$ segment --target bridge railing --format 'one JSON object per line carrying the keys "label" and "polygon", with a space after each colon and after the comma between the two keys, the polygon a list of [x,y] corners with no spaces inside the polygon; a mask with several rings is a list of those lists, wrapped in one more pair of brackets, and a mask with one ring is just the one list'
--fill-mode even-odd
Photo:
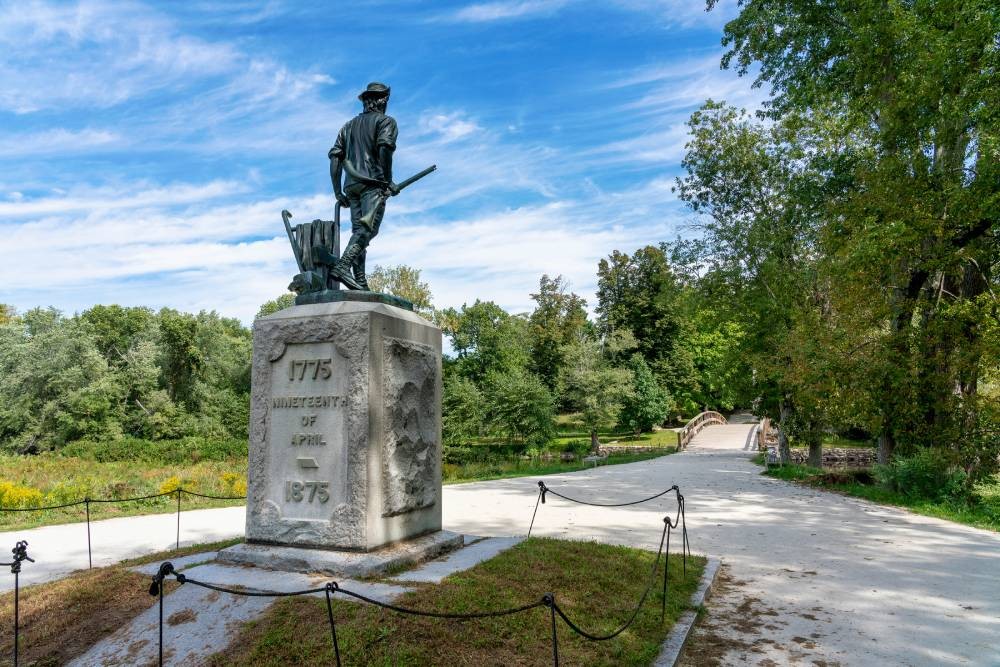
{"label": "bridge railing", "polygon": [[705,411],[694,417],[682,428],[677,430],[677,444],[678,450],[683,450],[703,428],[711,424],[727,424],[727,420],[721,413],[714,411]]}

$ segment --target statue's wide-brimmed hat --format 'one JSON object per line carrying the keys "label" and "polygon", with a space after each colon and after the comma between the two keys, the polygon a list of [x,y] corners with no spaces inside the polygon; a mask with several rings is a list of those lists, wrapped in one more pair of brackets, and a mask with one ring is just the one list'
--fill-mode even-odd
{"label": "statue's wide-brimmed hat", "polygon": [[363,100],[370,98],[375,98],[388,96],[390,93],[390,87],[380,82],[370,82],[367,87],[366,90],[359,94],[358,99]]}

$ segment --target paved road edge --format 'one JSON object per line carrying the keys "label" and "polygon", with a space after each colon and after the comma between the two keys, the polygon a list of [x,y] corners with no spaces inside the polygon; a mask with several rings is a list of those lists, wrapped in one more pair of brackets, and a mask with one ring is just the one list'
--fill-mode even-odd
{"label": "paved road edge", "polygon": [[653,664],[653,667],[675,667],[696,624],[698,616],[698,610],[710,596],[721,564],[720,558],[709,557],[699,584],[689,603],[695,609],[684,612],[680,617],[661,646],[660,652]]}

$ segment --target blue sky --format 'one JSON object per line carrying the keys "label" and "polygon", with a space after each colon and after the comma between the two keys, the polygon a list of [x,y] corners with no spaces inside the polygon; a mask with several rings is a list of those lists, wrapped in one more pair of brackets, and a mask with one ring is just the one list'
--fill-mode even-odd
{"label": "blue sky", "polygon": [[686,119],[707,97],[757,107],[763,93],[720,66],[722,25],[734,15],[735,5],[727,1],[708,14],[697,0],[508,0],[480,2],[302,2],[68,3],[0,2],[0,300],[22,309],[49,304],[71,313],[99,302],[214,310],[249,322],[261,303],[282,293],[296,270],[279,215],[287,207],[298,221],[333,217],[327,153],[340,126],[360,109],[355,95],[372,79],[392,85],[389,111],[401,127],[394,168],[398,179],[435,162],[440,170],[391,201],[382,229],[369,250],[369,265],[406,263],[422,270],[440,307],[489,298],[515,312],[530,310],[540,274],[562,274],[593,305],[597,260],[610,253],[694,233],[691,217],[670,190],[683,154]]}

